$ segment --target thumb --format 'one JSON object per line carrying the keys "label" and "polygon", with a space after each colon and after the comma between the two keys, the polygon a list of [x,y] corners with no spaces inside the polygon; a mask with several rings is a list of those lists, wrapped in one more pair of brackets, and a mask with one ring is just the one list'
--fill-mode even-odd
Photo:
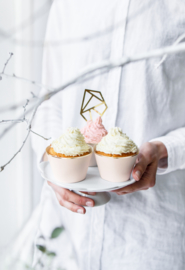
{"label": "thumb", "polygon": [[140,180],[146,169],[148,165],[148,163],[146,159],[143,155],[140,155],[138,163],[136,164],[133,170],[132,174],[135,180],[138,181]]}

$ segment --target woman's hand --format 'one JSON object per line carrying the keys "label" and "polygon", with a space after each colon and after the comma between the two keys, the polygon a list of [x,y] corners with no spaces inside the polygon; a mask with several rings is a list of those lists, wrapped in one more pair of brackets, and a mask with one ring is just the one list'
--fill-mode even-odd
{"label": "woman's hand", "polygon": [[135,183],[120,189],[113,191],[119,195],[122,195],[134,192],[140,190],[146,190],[151,187],[155,186],[156,177],[156,173],[158,165],[159,160],[167,157],[167,150],[164,144],[160,142],[156,141],[152,142],[144,143],[141,147],[132,175],[133,177],[136,181]]}
{"label": "woman's hand", "polygon": [[[85,214],[86,210],[83,206],[93,207],[94,206],[94,202],[92,199],[78,195],[73,192],[58,186],[50,182],[47,183],[53,188],[60,205],[70,210],[70,211],[82,214]],[[87,194],[94,195],[95,195],[95,193],[89,193]]]}
{"label": "woman's hand", "polygon": [[[87,206],[92,207],[94,206],[94,202],[92,199],[85,197],[79,195],[74,193],[75,192],[70,191],[67,189],[62,188],[48,181],[48,185],[50,185],[53,189],[55,193],[60,205],[70,210],[70,211],[82,214],[85,214],[86,210],[83,206]],[[48,160],[46,153],[45,153],[43,157],[43,160],[46,161]],[[89,193],[87,193],[83,192],[83,193],[91,195],[95,195],[96,194],[95,192]]]}

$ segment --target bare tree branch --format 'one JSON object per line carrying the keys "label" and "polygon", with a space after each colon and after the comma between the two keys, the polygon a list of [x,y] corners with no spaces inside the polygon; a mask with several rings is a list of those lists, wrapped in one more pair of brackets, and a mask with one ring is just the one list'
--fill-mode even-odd
{"label": "bare tree branch", "polygon": [[21,123],[25,120],[21,119],[11,119],[7,120],[1,120],[0,123],[5,123],[12,122]]}
{"label": "bare tree branch", "polygon": [[37,133],[32,130],[31,131],[32,133],[44,139],[45,140],[50,140],[52,138],[50,137],[51,138],[46,138],[43,136]]}
{"label": "bare tree branch", "polygon": [[31,92],[32,98],[37,98],[37,97],[31,90],[30,94]]}
{"label": "bare tree branch", "polygon": [[29,129],[25,138],[23,142],[23,143],[19,149],[7,163],[0,167],[0,172],[4,170],[5,167],[9,164],[10,164],[11,161],[16,157],[18,153],[20,153],[26,142],[28,138],[30,133],[30,129]]}
{"label": "bare tree branch", "polygon": [[[26,101],[22,101],[19,103],[11,105],[7,105],[1,108],[0,109],[0,113],[4,113],[3,112],[15,110],[23,106],[24,106],[25,102]],[[31,98],[29,103],[35,102],[37,97],[36,95],[32,98]]]}
{"label": "bare tree branch", "polygon": [[173,54],[183,52],[185,52],[185,43],[182,43],[176,46],[169,46],[154,50],[133,56],[125,56],[119,59],[111,60],[106,60],[89,66],[84,69],[76,76],[75,76],[70,80],[61,86],[57,88],[53,91],[47,94],[42,97],[43,99],[44,97],[47,99],[69,86],[79,81],[85,77],[85,76],[94,72],[98,70],[104,69],[104,72],[108,72],[106,71],[115,68],[120,67],[133,62],[136,62],[149,59],[151,58],[155,58],[161,56],[165,54]]}
{"label": "bare tree branch", "polygon": [[[20,77],[14,74],[11,75],[9,74],[4,73],[5,70],[10,60],[13,55],[13,53],[10,53],[10,55],[6,62],[5,61],[4,67],[1,73],[0,74],[0,78],[2,79],[1,75],[2,76],[6,76],[7,77],[16,79],[27,82],[27,83],[37,86],[37,87],[46,89],[49,92],[54,90],[54,88],[50,87],[40,83],[33,80],[25,79],[27,78]],[[37,96],[32,92],[30,92],[33,98],[37,98]],[[12,109],[16,109],[17,107],[18,106],[14,105],[10,108]],[[2,112],[2,109],[1,110]]]}
{"label": "bare tree branch", "polygon": [[6,68],[6,67],[8,64],[13,55],[14,54],[10,52],[9,54],[10,54],[9,58],[7,60],[4,65],[4,67],[1,73],[1,75],[5,73],[4,72]]}
{"label": "bare tree branch", "polygon": [[[8,132],[18,123],[16,122],[11,122],[13,123],[6,128],[0,133],[0,139],[2,139],[6,134]],[[33,106],[27,110],[26,113],[27,114],[31,112],[35,107],[36,106]],[[24,115],[25,114],[21,114],[19,118],[17,119],[22,119]]]}
{"label": "bare tree branch", "polygon": [[33,111],[32,115],[28,123],[28,130],[24,140],[21,146],[18,150],[12,157],[9,161],[2,166],[0,168],[0,172],[2,172],[8,164],[10,164],[13,159],[20,153],[26,142],[28,138],[31,131],[31,124],[36,112],[39,105],[40,105],[40,101]]}
{"label": "bare tree branch", "polygon": [[[172,46],[174,46],[178,44],[184,39],[185,39],[185,33],[182,34],[182,35],[178,37],[178,39],[174,42]],[[165,54],[160,61],[156,66],[156,68],[160,68],[158,67],[165,61],[168,56],[169,55]]]}
{"label": "bare tree branch", "polygon": [[26,103],[23,107],[24,110],[23,115],[23,119],[22,120],[27,122],[27,119],[25,118],[26,112],[26,107],[28,106],[29,100],[27,98]]}
{"label": "bare tree branch", "polygon": [[11,74],[1,73],[0,74],[1,76],[5,76],[7,77],[16,79],[27,82],[28,83],[36,86],[40,88],[43,88],[49,91],[55,90],[54,89],[54,88],[47,86],[33,80],[25,79],[27,78],[20,77],[14,74],[10,75]]}
{"label": "bare tree branch", "polygon": [[[106,71],[114,68],[123,66],[130,63],[145,60],[152,58],[158,57],[167,54],[173,54],[183,52],[185,52],[185,43],[181,43],[176,46],[169,46],[140,54],[139,55],[131,56],[126,56],[119,59],[109,61],[109,60],[94,64],[87,67],[78,74],[75,76],[70,80],[53,91],[46,94],[39,98],[35,106],[31,117],[29,121],[28,122],[28,131],[23,143],[19,149],[7,163],[0,167],[0,171],[3,171],[4,169],[17,155],[21,151],[25,144],[28,138],[31,131],[31,125],[37,110],[40,105],[46,100],[63,90],[67,87],[78,82],[86,77],[86,75],[91,74],[96,71],[98,70],[102,70],[103,69],[105,73]],[[12,125],[16,125],[15,124],[14,122],[7,130],[4,130],[3,134],[0,135],[0,138],[6,134],[6,132],[10,129]]]}
{"label": "bare tree branch", "polygon": [[23,112],[23,118],[19,119],[13,119],[5,120],[1,120],[0,123],[4,123],[13,122],[18,123],[27,122],[27,119],[25,118],[26,114],[26,108],[28,105],[29,101],[27,98],[26,103],[23,107],[24,111]]}

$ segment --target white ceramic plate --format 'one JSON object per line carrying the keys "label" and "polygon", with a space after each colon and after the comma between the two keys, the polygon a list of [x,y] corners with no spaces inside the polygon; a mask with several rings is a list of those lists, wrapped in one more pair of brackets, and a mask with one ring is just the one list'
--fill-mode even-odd
{"label": "white ceramic plate", "polygon": [[107,181],[102,179],[99,174],[98,167],[89,167],[88,170],[86,179],[80,182],[75,183],[71,184],[61,183],[56,181],[52,173],[52,171],[49,162],[41,162],[39,166],[40,172],[43,178],[57,185],[67,189],[79,191],[98,192],[109,191],[119,189],[123,187],[127,186],[135,182],[134,178],[125,182],[118,183],[112,182]]}

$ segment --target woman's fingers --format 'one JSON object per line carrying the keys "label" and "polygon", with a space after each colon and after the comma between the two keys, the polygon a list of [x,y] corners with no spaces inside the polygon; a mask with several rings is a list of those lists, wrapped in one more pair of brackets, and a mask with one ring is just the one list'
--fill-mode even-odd
{"label": "woman's fingers", "polygon": [[157,167],[158,163],[156,159],[155,161],[154,161],[150,164],[148,165],[146,170],[144,174],[143,175],[142,179],[144,180],[145,186],[143,186],[143,190],[145,188],[149,188],[154,186],[156,181],[156,175]]}
{"label": "woman's fingers", "polygon": [[148,164],[150,161],[145,158],[142,154],[140,154],[138,159],[138,163],[135,166],[132,173],[133,176],[136,181],[139,181],[144,173],[146,169]]}
{"label": "woman's fingers", "polygon": [[84,197],[74,193],[74,192],[68,190],[60,187],[50,182],[47,183],[54,189],[54,191],[58,194],[59,194],[63,202],[64,201],[70,202],[75,204],[84,206],[93,207],[95,203],[94,202],[93,200],[89,198],[84,196]]}
{"label": "woman's fingers", "polygon": [[86,208],[80,207],[77,205],[76,205],[73,203],[66,201],[64,201],[64,205],[63,206],[68,209],[72,211],[73,212],[75,212],[81,214],[85,214],[86,210],[84,209]]}
{"label": "woman's fingers", "polygon": [[[121,195],[131,193],[140,190],[145,190],[154,186],[156,181],[156,174],[158,163],[159,158],[160,158],[166,155],[164,152],[164,154],[160,156],[160,152],[159,146],[149,142],[147,142],[142,145],[140,149],[140,152],[136,161],[136,164],[133,170],[132,174],[134,178],[137,182],[131,185],[125,187],[121,189],[113,191],[119,195]],[[165,148],[164,145],[163,148]]]}
{"label": "woman's fingers", "polygon": [[119,195],[122,195],[134,192],[140,190],[147,190],[149,188],[154,186],[155,184],[155,178],[157,166],[157,162],[152,162],[154,163],[149,164],[146,169],[142,176],[142,178],[138,181],[133,184],[127,186],[121,189],[115,191],[113,191]]}
{"label": "woman's fingers", "polygon": [[136,182],[133,184],[127,186],[118,190],[113,191],[113,192],[119,194],[117,195],[121,195],[131,193],[139,190],[143,188],[142,187],[146,184],[142,182],[144,182],[141,178],[141,180]]}
{"label": "woman's fingers", "polygon": [[92,207],[94,206],[94,201],[91,199],[90,198],[81,196],[72,192],[73,191],[65,190],[64,193],[65,194],[61,197],[63,197],[65,201],[69,201],[79,205],[87,206]]}
{"label": "woman's fingers", "polygon": [[61,194],[55,193],[60,205],[66,208],[71,211],[76,213],[85,214],[86,212],[85,208],[81,206],[79,206],[71,202],[70,202],[63,200],[61,196],[59,195]]}

